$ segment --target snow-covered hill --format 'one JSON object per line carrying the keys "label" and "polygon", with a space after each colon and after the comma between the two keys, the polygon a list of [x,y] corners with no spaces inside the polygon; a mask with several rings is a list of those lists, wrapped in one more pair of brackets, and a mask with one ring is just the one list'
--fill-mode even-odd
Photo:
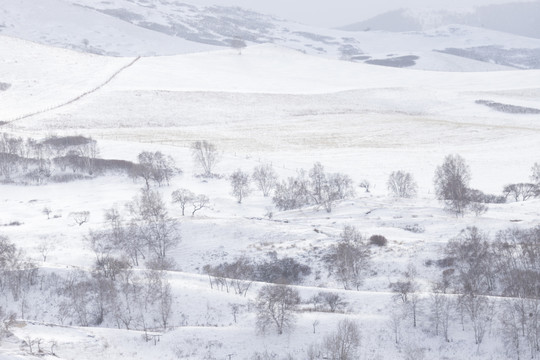
{"label": "snow-covered hill", "polygon": [[534,38],[540,38],[540,28],[537,24],[540,20],[540,4],[537,0],[527,2],[516,2],[504,4],[497,4],[467,9],[450,11],[432,8],[410,9],[405,8],[384,13],[367,20],[345,26],[341,29],[352,31],[358,31],[377,30],[397,32],[418,31],[428,30],[447,25],[458,24],[484,28]]}
{"label": "snow-covered hill", "polygon": [[[228,47],[232,39],[240,39],[249,44],[272,43],[298,50],[309,54],[388,66],[447,71],[485,71],[515,68],[538,68],[540,65],[529,59],[537,59],[540,46],[540,40],[467,26],[445,26],[435,29],[423,29],[416,31],[396,33],[375,31],[367,32],[354,32],[311,27],[239,8],[215,6],[207,7],[190,5],[177,2],[155,1],[150,5],[145,1],[118,0],[103,2],[83,0],[41,0],[38,5],[32,0],[13,1],[0,0],[0,34],[14,36],[44,44],[86,52],[118,56],[170,55],[196,52]],[[507,61],[507,55],[492,50],[490,57],[468,56],[474,60],[464,59],[456,50],[443,52],[447,49],[471,49],[505,49],[515,55],[513,61]]]}
{"label": "snow-covered hill", "polygon": [[[88,236],[109,226],[103,212],[114,207],[127,222],[132,216],[129,205],[145,183],[119,174],[37,186],[0,183],[0,236],[6,236],[33,260],[30,270],[38,269],[38,278],[16,299],[6,290],[0,297],[0,308],[15,312],[17,321],[10,325],[11,336],[1,339],[0,360],[44,358],[75,359],[306,359],[309,348],[334,332],[340,319],[356,320],[362,334],[359,359],[509,359],[499,316],[505,299],[490,296],[490,328],[481,344],[475,344],[473,321],[454,305],[449,314],[449,342],[434,331],[432,284],[441,279],[443,268],[436,265],[444,256],[444,245],[466,227],[477,226],[493,239],[498,230],[538,226],[540,199],[491,205],[485,214],[457,216],[444,210],[433,194],[433,172],[447,154],[461,154],[472,171],[471,187],[499,195],[505,184],[527,181],[540,152],[540,115],[519,109],[540,109],[540,70],[486,71],[486,63],[431,51],[437,43],[446,47],[470,41],[478,45],[496,38],[513,40],[522,48],[537,41],[485,30],[453,26],[420,33],[359,33],[355,39],[373,58],[386,59],[385,45],[372,39],[397,39],[395,55],[411,55],[407,47],[418,42],[424,50],[412,69],[380,66],[315,56],[278,44],[249,45],[242,53],[227,49],[178,55],[118,58],[60,49],[0,35],[0,130],[14,136],[42,138],[52,135],[86,135],[97,139],[101,158],[134,161],[143,150],[168,154],[183,171],[172,177],[169,185],[151,187],[162,195],[170,216],[179,221],[181,243],[167,252],[176,264],[172,270],[158,273],[170,288],[169,314],[163,297],[156,302],[143,261],[125,273],[116,288],[92,288],[91,270],[101,249],[93,248]],[[254,282],[245,296],[211,285],[203,267],[234,261],[239,255],[258,261],[272,257],[291,257],[313,271],[294,287],[303,299],[293,329],[287,334],[257,333],[255,301],[263,283]],[[328,172],[347,173],[356,184],[365,179],[371,183],[370,193],[355,185],[356,197],[335,204],[331,214],[314,205],[282,212],[256,189],[240,205],[231,193],[228,177],[236,168],[251,173],[256,165],[271,163],[281,181],[320,161]],[[335,244],[344,225],[355,225],[365,238],[378,233],[389,239],[386,246],[370,246],[373,262],[359,291],[345,289],[321,258]],[[412,325],[408,304],[402,305],[388,285],[401,280],[410,263],[417,267],[418,327]],[[202,179],[192,161],[190,143],[206,138],[218,147],[221,159],[214,170],[220,177]],[[418,184],[418,198],[398,200],[387,193],[387,176],[399,169],[412,173]],[[209,205],[194,216],[181,216],[179,206],[171,201],[171,192],[182,187],[209,197]],[[346,304],[339,312],[314,309],[311,298],[322,291],[339,295]],[[75,225],[72,213],[89,211],[87,222]],[[75,313],[88,310],[86,324]],[[490,64],[490,70],[510,70],[505,66]],[[101,306],[103,316],[99,324],[94,312]],[[480,71],[450,73],[448,68]],[[458,295],[441,295],[453,302]],[[155,303],[140,301],[145,295]]]}

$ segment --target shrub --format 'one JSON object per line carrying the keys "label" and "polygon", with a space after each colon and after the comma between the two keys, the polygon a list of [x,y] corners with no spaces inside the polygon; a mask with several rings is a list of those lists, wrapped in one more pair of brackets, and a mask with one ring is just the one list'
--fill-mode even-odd
{"label": "shrub", "polygon": [[370,244],[380,246],[386,246],[388,241],[384,236],[380,235],[373,235],[369,238]]}

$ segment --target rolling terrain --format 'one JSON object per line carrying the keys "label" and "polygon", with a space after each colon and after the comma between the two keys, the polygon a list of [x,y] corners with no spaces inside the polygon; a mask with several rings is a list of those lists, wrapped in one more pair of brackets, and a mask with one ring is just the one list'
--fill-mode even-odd
{"label": "rolling terrain", "polygon": [[[38,138],[81,135],[96,139],[100,158],[135,161],[141,151],[160,151],[171,157],[182,171],[171,178],[170,185],[151,186],[162,195],[170,215],[180,223],[181,243],[169,252],[176,265],[164,273],[173,295],[168,329],[147,325],[158,323],[155,313],[134,321],[130,331],[107,315],[101,324],[84,326],[62,308],[61,295],[47,288],[56,276],[68,278],[78,271],[90,274],[96,256],[87,239],[90,233],[108,227],[103,211],[115,206],[123,217],[129,217],[128,204],[139,194],[144,182],[117,174],[66,182],[24,186],[11,183],[0,184],[0,234],[9,238],[35,262],[44,285],[34,285],[24,298],[14,299],[6,292],[0,300],[0,306],[17,314],[17,324],[9,330],[14,334],[1,340],[0,358],[121,359],[236,359],[277,358],[305,359],[309,347],[334,331],[339,321],[346,318],[358,321],[362,334],[359,359],[432,359],[437,358],[508,359],[507,350],[499,337],[501,321],[493,315],[491,329],[480,346],[474,342],[472,323],[453,312],[449,343],[433,332],[431,315],[432,283],[439,279],[443,269],[433,264],[444,257],[444,246],[467,227],[476,226],[491,236],[512,226],[524,230],[538,225],[540,199],[489,205],[487,213],[460,217],[445,211],[432,190],[435,170],[447,154],[461,154],[472,171],[471,187],[499,195],[506,184],[527,181],[540,152],[540,116],[519,109],[540,109],[540,71],[486,63],[431,51],[454,46],[490,44],[493,38],[512,39],[518,47],[538,47],[538,41],[464,26],[452,26],[424,32],[396,34],[368,32],[354,35],[355,42],[368,56],[387,58],[391,42],[396,56],[414,53],[406,49],[423,49],[414,67],[401,68],[338,60],[338,44],[329,44],[321,57],[306,49],[307,40],[303,34],[301,46],[291,46],[292,40],[274,35],[273,44],[252,44],[243,50],[206,48],[183,39],[163,53],[153,48],[156,25],[146,26],[146,45],[106,47],[104,33],[85,38],[103,55],[74,52],[5,35],[45,36],[42,42],[52,44],[59,32],[23,31],[14,22],[0,31],[0,86],[0,130],[14,136]],[[253,304],[265,283],[255,281],[245,296],[211,286],[203,267],[233,261],[240,256],[258,260],[287,256],[311,267],[311,273],[294,286],[303,300],[293,329],[285,334],[258,334]],[[282,212],[256,189],[240,204],[232,197],[228,177],[238,168],[250,173],[255,166],[270,162],[281,179],[296,175],[301,168],[307,170],[320,161],[329,172],[346,173],[355,181],[356,196],[337,203],[330,214],[315,205]],[[335,244],[345,225],[355,225],[364,237],[382,233],[389,241],[385,247],[372,247],[371,267],[358,291],[345,289],[322,262],[323,254]],[[399,325],[401,344],[395,344],[396,299],[388,284],[401,280],[409,264],[416,265],[420,304],[419,327],[413,328],[406,316]],[[190,145],[201,138],[215,143],[222,158],[214,171],[222,177],[202,179],[192,160]],[[418,197],[399,200],[389,195],[385,184],[391,172],[399,169],[412,173],[418,184]],[[171,193],[181,187],[209,196],[210,204],[194,216],[181,216],[178,205],[171,203]],[[69,6],[72,11],[85,11],[117,25],[119,16],[129,35],[141,18],[116,10],[118,2],[108,2],[109,11]],[[337,313],[312,309],[309,299],[320,292],[335,292],[348,303]],[[55,344],[54,355],[41,355],[27,345],[39,338],[45,353]],[[85,210],[91,214],[87,222],[77,226],[70,215]],[[38,245],[47,241],[55,244],[45,258]],[[162,21],[150,7],[148,18],[158,25]],[[371,184],[370,193],[357,185],[366,178]],[[492,295],[493,306],[502,306],[503,299]],[[56,44],[66,48],[78,36]],[[135,274],[144,274],[144,263],[132,270]],[[177,54],[190,45],[196,52]],[[195,8],[181,7],[188,13],[198,14]],[[343,32],[328,30],[337,39]],[[154,336],[148,343],[143,337],[149,333]],[[131,11],[140,11],[140,0]],[[221,33],[211,39],[227,39]],[[141,56],[155,51],[159,56]]]}

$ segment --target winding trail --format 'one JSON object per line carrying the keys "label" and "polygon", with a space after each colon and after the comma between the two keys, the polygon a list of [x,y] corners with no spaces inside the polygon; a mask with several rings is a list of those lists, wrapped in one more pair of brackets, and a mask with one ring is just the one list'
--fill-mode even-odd
{"label": "winding trail", "polygon": [[51,107],[46,109],[34,112],[24,115],[17,117],[9,121],[0,124],[0,126],[12,123],[16,121],[28,118],[36,115],[45,113],[64,107],[73,103],[99,90],[105,86],[109,83],[122,72],[136,63],[136,62],[142,57],[138,56],[127,64],[123,66],[115,72],[101,84],[94,88],[81,94],[74,98],[56,106]]}

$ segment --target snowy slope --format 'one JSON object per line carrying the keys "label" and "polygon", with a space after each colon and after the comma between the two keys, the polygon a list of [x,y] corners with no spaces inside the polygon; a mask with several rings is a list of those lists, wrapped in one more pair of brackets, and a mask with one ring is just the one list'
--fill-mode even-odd
{"label": "snowy slope", "polygon": [[384,13],[360,22],[341,27],[345,30],[355,31],[376,30],[393,31],[397,32],[427,30],[442,26],[457,24],[479,27],[535,38],[540,38],[540,31],[538,24],[540,13],[540,4],[536,1],[523,1],[521,2],[509,2],[505,4],[495,4],[473,8],[450,11],[433,8],[405,8]]}
{"label": "snowy slope", "polygon": [[[397,359],[418,351],[425,358],[508,359],[498,335],[497,321],[480,347],[475,345],[469,320],[462,331],[458,312],[452,313],[451,343],[433,334],[429,312],[430,282],[438,279],[441,269],[426,263],[439,259],[446,242],[468,226],[477,226],[493,234],[510,226],[531,227],[538,224],[540,200],[494,205],[484,215],[459,218],[445,212],[433,194],[433,173],[447,153],[460,153],[471,167],[473,187],[498,194],[506,183],[525,181],[540,152],[540,125],[537,115],[501,113],[474,102],[483,99],[540,109],[539,70],[456,73],[400,69],[326,59],[275,45],[249,46],[240,56],[232,49],[193,54],[139,58],[111,58],[62,50],[1,36],[0,41],[0,82],[12,84],[0,93],[0,121],[13,121],[0,129],[17,135],[42,137],[52,134],[84,134],[98,139],[102,157],[135,161],[140,151],[159,151],[172,156],[183,172],[172,179],[170,186],[155,187],[161,192],[171,215],[180,221],[182,243],[170,253],[179,270],[166,273],[173,292],[173,310],[168,331],[155,330],[161,337],[159,343],[144,342],[142,329],[122,330],[112,320],[97,327],[78,327],[62,313],[55,293],[35,291],[31,297],[17,302],[0,298],[0,306],[16,311],[20,321],[12,330],[15,336],[1,340],[0,359],[32,358],[22,341],[41,338],[45,350],[56,341],[56,356],[61,359],[227,359],[252,359],[254,353],[267,351],[274,358],[304,358],[308,347],[333,331],[338,321],[345,318],[357,320],[362,330],[361,359]],[[39,265],[41,274],[66,274],[75,269],[89,270],[95,256],[84,238],[91,229],[104,229],[103,210],[115,206],[127,217],[126,205],[144,184],[122,176],[108,176],[90,180],[34,186],[0,184],[0,222],[2,231]],[[322,290],[336,292],[349,303],[343,313],[312,311],[298,312],[295,330],[285,335],[257,335],[252,302],[262,284],[253,284],[246,297],[211,288],[201,267],[233,260],[240,254],[263,260],[270,252],[294,258],[313,267],[313,273],[297,288],[305,301]],[[329,172],[346,172],[356,183],[366,178],[373,184],[370,194],[357,187],[357,197],[338,204],[331,214],[313,207],[281,212],[256,190],[239,205],[231,194],[227,177],[237,167],[251,173],[254,166],[271,161],[281,180],[320,161]],[[346,224],[356,225],[364,235],[383,234],[389,239],[388,247],[373,247],[373,269],[360,291],[346,291],[316,257],[331,245]],[[389,322],[393,300],[387,284],[398,280],[410,261],[418,267],[423,305],[418,328],[403,324],[403,344],[396,347]],[[190,157],[190,142],[206,138],[217,145],[223,157],[216,170],[224,179],[200,179]],[[400,169],[412,172],[418,182],[419,196],[415,199],[395,199],[388,196],[385,184],[390,172]],[[170,202],[172,190],[184,188],[210,196],[211,205],[193,217],[180,217],[178,206]],[[90,210],[89,222],[81,226],[74,225],[70,212]],[[44,262],[37,245],[48,239],[56,245]],[[229,304],[241,305],[237,323],[233,319]],[[424,232],[410,232],[403,228],[417,224]],[[42,211],[45,206],[53,210],[50,220]],[[451,61],[447,54],[440,54],[440,61]],[[423,58],[430,67],[441,65]],[[273,220],[263,216],[271,209]]]}
{"label": "snowy slope", "polygon": [[[512,64],[498,65],[497,59],[474,61],[452,57],[435,52],[451,48],[461,49],[486,46],[507,49],[540,49],[540,40],[465,26],[445,26],[436,30],[431,27],[414,32],[394,33],[374,31],[366,32],[354,32],[312,27],[234,7],[209,6],[205,7],[176,2],[154,1],[150,6],[144,1],[117,0],[104,2],[81,0],[43,0],[36,6],[35,2],[28,0],[16,1],[2,0],[0,8],[0,33],[50,45],[88,52],[119,56],[156,55],[168,55],[195,52],[229,46],[231,39],[238,38],[249,44],[274,43],[307,53],[325,57],[357,61],[372,61],[379,63],[404,56],[420,57],[416,62],[396,66],[410,66],[420,69],[448,71],[480,71],[501,70],[511,68]],[[517,67],[524,68],[540,67],[533,61]],[[536,54],[520,55],[536,59]]]}
{"label": "snowy slope", "polygon": [[137,56],[178,54],[209,50],[215,47],[174,37],[158,32],[139,27],[93,10],[76,5],[64,0],[42,0],[38,2],[31,0],[0,0],[0,34],[9,35],[36,42],[75,50],[83,52],[121,56]]}

